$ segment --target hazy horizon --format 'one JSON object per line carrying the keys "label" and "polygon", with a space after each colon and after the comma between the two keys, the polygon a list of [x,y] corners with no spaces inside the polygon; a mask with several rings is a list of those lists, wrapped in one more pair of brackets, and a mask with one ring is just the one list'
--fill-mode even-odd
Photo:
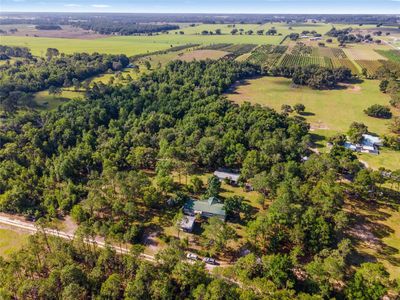
{"label": "hazy horizon", "polygon": [[304,1],[284,0],[260,0],[238,1],[219,0],[219,1],[204,0],[200,2],[191,0],[167,0],[140,1],[118,0],[113,1],[107,0],[92,0],[84,1],[62,0],[47,1],[43,0],[2,0],[0,12],[38,12],[99,13],[203,13],[246,14],[400,14],[400,0],[355,0],[351,1],[339,0],[335,1],[323,0],[308,0]]}

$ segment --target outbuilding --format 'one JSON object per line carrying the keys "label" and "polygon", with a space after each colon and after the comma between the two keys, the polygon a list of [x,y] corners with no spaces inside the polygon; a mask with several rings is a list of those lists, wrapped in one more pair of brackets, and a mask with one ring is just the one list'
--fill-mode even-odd
{"label": "outbuilding", "polygon": [[221,181],[225,181],[227,180],[230,184],[235,185],[237,185],[239,181],[240,175],[239,173],[236,173],[221,169],[219,169],[212,174],[217,177]]}

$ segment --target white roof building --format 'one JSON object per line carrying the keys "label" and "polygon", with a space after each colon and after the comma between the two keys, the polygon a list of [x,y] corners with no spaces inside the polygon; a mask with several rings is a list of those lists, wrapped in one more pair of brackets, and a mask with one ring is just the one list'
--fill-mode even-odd
{"label": "white roof building", "polygon": [[240,176],[240,174],[235,173],[227,172],[220,170],[220,171],[218,170],[213,173],[213,174],[221,180],[228,180],[236,184],[238,183]]}

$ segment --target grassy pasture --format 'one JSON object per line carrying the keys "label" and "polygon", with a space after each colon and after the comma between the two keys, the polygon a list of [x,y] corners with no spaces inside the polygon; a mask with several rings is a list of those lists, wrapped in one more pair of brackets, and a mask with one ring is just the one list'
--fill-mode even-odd
{"label": "grassy pasture", "polygon": [[[389,105],[389,96],[381,93],[378,87],[379,82],[370,80],[348,87],[344,87],[340,89],[319,91],[304,87],[292,88],[290,79],[270,77],[263,77],[261,78],[249,80],[238,86],[227,95],[228,99],[241,104],[245,101],[270,107],[280,111],[282,104],[286,104],[293,105],[300,102],[306,106],[306,112],[304,116],[311,125],[312,132],[319,140],[318,147],[324,147],[326,143],[326,138],[340,132],[346,132],[353,121],[362,122],[368,126],[370,132],[380,135],[389,133],[387,126],[390,120],[380,119],[369,117],[362,111],[373,104]],[[378,168],[382,166],[391,169],[398,169],[400,165],[400,153],[382,148],[381,155],[361,154],[360,159],[368,163],[371,168]],[[399,115],[399,112],[392,110],[394,115]]]}
{"label": "grassy pasture", "polygon": [[0,257],[5,257],[18,250],[26,243],[29,235],[25,233],[22,233],[18,232],[8,229],[4,229],[0,228]]}
{"label": "grassy pasture", "polygon": [[[334,90],[315,90],[305,87],[291,88],[291,79],[272,77],[261,77],[261,78],[249,80],[238,86],[232,93],[228,94],[228,98],[233,101],[240,103],[247,101],[271,107],[279,111],[282,104],[286,104],[293,105],[297,103],[303,103],[306,107],[306,119],[313,125],[324,123],[326,129],[344,132],[348,130],[349,125],[354,121],[364,122],[368,127],[370,131],[379,134],[383,134],[388,133],[387,126],[388,120],[373,118],[366,115],[363,110],[373,104],[377,104],[388,105],[390,97],[380,92],[378,87],[379,81],[368,80],[349,88],[345,88]],[[395,111],[392,112],[396,115]]]}

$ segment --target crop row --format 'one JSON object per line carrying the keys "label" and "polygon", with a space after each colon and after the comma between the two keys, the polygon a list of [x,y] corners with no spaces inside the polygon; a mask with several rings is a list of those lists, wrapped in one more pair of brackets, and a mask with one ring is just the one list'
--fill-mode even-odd
{"label": "crop row", "polygon": [[286,54],[282,59],[280,62],[280,65],[286,67],[304,66],[313,65],[317,65],[325,67],[332,68],[333,67],[332,62],[328,57],[314,56],[304,56],[300,55]]}
{"label": "crop row", "polygon": [[262,45],[253,50],[247,60],[248,62],[261,65],[261,66],[270,67],[274,66],[279,60],[282,55],[286,52],[287,48],[287,46]]}
{"label": "crop row", "polygon": [[358,74],[359,72],[357,68],[354,64],[353,62],[348,59],[338,58],[333,58],[331,59],[333,67],[334,68],[345,67],[351,70],[352,74]]}
{"label": "crop row", "polygon": [[313,48],[316,49],[315,54],[316,52],[316,56],[323,56],[328,57],[332,59],[336,58],[343,59],[347,58],[347,57],[345,53],[342,49],[338,48],[330,48],[323,47],[319,48]]}
{"label": "crop row", "polygon": [[232,46],[234,44],[228,43],[220,43],[216,44],[212,44],[201,47],[200,49],[209,50],[220,50],[224,48]]}
{"label": "crop row", "polygon": [[367,71],[368,76],[374,76],[376,72],[382,65],[382,64],[380,61],[376,60],[358,60],[354,61],[362,68],[360,69],[366,69]]}
{"label": "crop row", "polygon": [[219,49],[219,50],[229,52],[235,55],[235,56],[239,56],[252,51],[257,45],[253,44],[237,44],[235,45],[230,45]]}

